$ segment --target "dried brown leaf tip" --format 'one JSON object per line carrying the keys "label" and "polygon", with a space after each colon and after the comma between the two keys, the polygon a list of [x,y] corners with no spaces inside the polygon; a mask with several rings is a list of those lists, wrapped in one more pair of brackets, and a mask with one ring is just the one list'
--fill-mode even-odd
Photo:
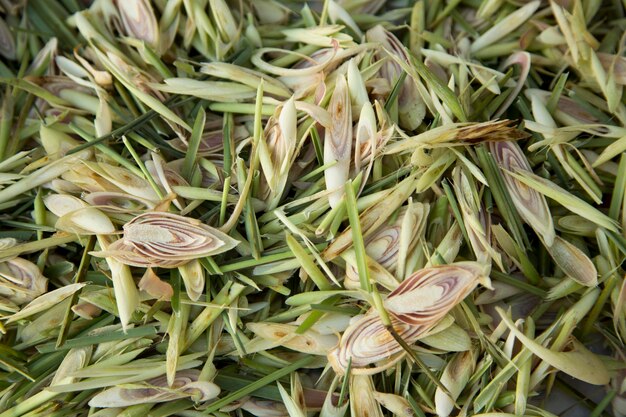
{"label": "dried brown leaf tip", "polygon": [[142,267],[154,267],[173,268],[181,266],[194,259],[210,256],[225,252],[235,247],[239,242],[216,229],[206,225],[195,219],[170,213],[160,212],[149,212],[136,217],[124,225],[124,233],[122,238],[112,243],[106,251],[94,252],[94,256],[111,257],[127,265]]}
{"label": "dried brown leaf tip", "polygon": [[473,143],[477,143],[487,141],[515,141],[528,138],[529,134],[519,129],[515,126],[516,122],[512,120],[504,120],[492,121],[481,123],[476,123],[461,127],[457,130],[456,138],[461,141]]}

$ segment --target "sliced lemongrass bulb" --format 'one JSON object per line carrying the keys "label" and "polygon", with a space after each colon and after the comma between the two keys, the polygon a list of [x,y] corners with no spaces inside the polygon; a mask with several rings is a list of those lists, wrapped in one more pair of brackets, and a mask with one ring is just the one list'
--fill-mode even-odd
{"label": "sliced lemongrass bulb", "polygon": [[61,175],[61,179],[67,183],[71,183],[81,191],[88,192],[99,192],[104,191],[123,192],[119,188],[99,175],[95,173],[83,164],[75,166],[71,169]]}
{"label": "sliced lemongrass bulb", "polygon": [[[220,152],[223,148],[223,132],[220,127],[218,131],[208,120],[201,138],[197,154],[199,156],[208,156]],[[235,144],[237,144],[248,137],[249,135],[247,128],[241,124],[236,124],[233,128],[233,132],[232,133]],[[181,137],[169,140],[168,142],[173,148],[182,152],[186,152],[188,148],[188,143]],[[170,162],[169,166],[175,165]],[[213,161],[217,163],[221,161]]]}
{"label": "sliced lemongrass bulb", "polygon": [[297,117],[295,104],[293,98],[289,98],[279,110],[279,114],[274,116],[268,123],[265,133],[265,139],[260,142],[260,148],[259,153],[261,166],[268,185],[271,191],[270,198],[275,201],[270,203],[270,207],[276,207],[280,198],[283,194],[297,143]]}
{"label": "sliced lemongrass bulb", "polygon": [[32,172],[18,181],[0,190],[0,203],[6,202],[27,191],[37,187],[55,179],[75,166],[82,160],[88,159],[91,155],[91,150],[84,150],[73,154],[64,156]]}
{"label": "sliced lemongrass bulb", "polygon": [[369,101],[366,101],[360,105],[360,113],[358,123],[356,130],[356,136],[354,156],[354,164],[357,171],[361,169],[362,164],[366,163],[365,158],[373,154],[377,147],[377,143],[378,139],[376,117],[373,107]]}
{"label": "sliced lemongrass bulb", "polygon": [[50,383],[51,388],[52,386],[70,384],[79,379],[72,374],[88,365],[91,358],[92,350],[92,346],[87,346],[85,347],[70,349],[63,359],[63,360],[58,367]]}
{"label": "sliced lemongrass bulb", "polygon": [[424,237],[428,217],[431,207],[427,204],[416,202],[409,200],[409,204],[405,210],[401,210],[400,214],[402,215],[398,220],[401,226],[400,239],[397,257],[396,256],[395,275],[400,281],[404,280],[406,271],[410,270],[408,265],[409,259],[414,253],[419,243]]}
{"label": "sliced lemongrass bulb", "polygon": [[481,204],[475,185],[468,179],[463,170],[458,167],[453,171],[454,181],[453,186],[462,215],[471,246],[479,263],[488,263],[492,258],[501,266],[501,261],[499,253],[491,246],[491,218]]}
{"label": "sliced lemongrass bulb", "polygon": [[394,416],[403,417],[414,417],[415,413],[407,400],[400,395],[380,392],[374,392],[373,396],[378,403],[388,410],[393,413]]}
{"label": "sliced lemongrass bulb", "polygon": [[11,323],[44,311],[56,305],[71,295],[83,288],[87,284],[81,283],[71,284],[46,293],[36,298],[28,304],[17,313],[9,317],[6,323]]}
{"label": "sliced lemongrass bulb", "polygon": [[86,203],[78,198],[70,195],[60,194],[50,194],[44,198],[44,203],[46,207],[54,214],[59,217],[61,217],[67,214],[80,209],[88,207]]}
{"label": "sliced lemongrass bulb", "polygon": [[539,358],[551,366],[575,378],[593,385],[605,385],[609,383],[610,379],[609,371],[603,361],[595,354],[590,351],[581,343],[572,337],[568,340],[569,350],[565,351],[555,351],[543,346],[536,340],[529,338],[516,327],[510,317],[505,313],[503,309],[496,307],[498,313],[508,328],[523,345]]}
{"label": "sliced lemongrass bulb", "polygon": [[204,269],[198,260],[194,259],[183,265],[178,267],[180,274],[185,286],[187,294],[192,301],[197,301],[202,294],[205,288],[205,280]]}
{"label": "sliced lemongrass bulb", "polygon": [[57,229],[72,233],[85,234],[105,234],[114,233],[116,230],[110,219],[106,215],[96,208],[90,207],[84,201],[69,195],[53,194],[44,198],[44,203],[50,211],[59,217],[55,225]]}
{"label": "sliced lemongrass bulb", "polygon": [[437,386],[435,393],[435,409],[438,417],[448,417],[454,409],[456,401],[465,388],[474,370],[476,362],[473,352],[469,351],[456,354],[453,358],[447,365],[444,370],[440,381],[450,394],[452,398]]}
{"label": "sliced lemongrass bulb", "polygon": [[187,78],[168,78],[164,80],[164,84],[154,83],[149,84],[151,87],[161,92],[176,94],[188,95],[211,101],[224,102],[238,102],[242,100],[254,99],[255,95],[256,89],[245,85],[233,82],[217,81],[206,81]]}
{"label": "sliced lemongrass bulb", "polygon": [[327,391],[323,404],[320,411],[320,417],[344,417],[347,410],[349,406],[349,401],[344,401],[341,403],[339,403],[339,399],[335,391],[340,379],[338,376],[335,376]]}
{"label": "sliced lemongrass bulb", "polygon": [[74,56],[79,63],[90,73],[94,80],[98,85],[106,88],[112,86],[112,77],[109,72],[95,69],[88,60],[84,58],[75,50],[74,52]]}
{"label": "sliced lemongrass bulb", "polygon": [[344,27],[340,25],[326,25],[324,26],[318,26],[307,28],[283,29],[282,32],[284,34],[287,41],[300,42],[305,44],[314,45],[322,47],[334,47],[339,43],[340,46],[353,46],[354,44],[352,37],[340,31]]}
{"label": "sliced lemongrass bulb", "polygon": [[[340,313],[328,312],[311,326],[311,329],[316,331],[322,335],[334,335],[344,331],[348,326],[351,319],[349,315]],[[311,311],[298,317],[294,324],[300,325],[311,315]]]}
{"label": "sliced lemongrass bulb", "polygon": [[106,234],[115,233],[116,229],[108,216],[101,211],[93,207],[85,207],[66,214],[60,217],[55,224],[56,229],[71,233],[82,234],[96,234],[101,235]]}
{"label": "sliced lemongrass bulb", "polygon": [[[412,77],[408,76],[404,81],[398,96],[398,112],[401,127],[410,131],[414,130],[421,124],[426,112],[426,107],[422,98]],[[397,37],[387,30],[382,25],[378,25],[367,31],[366,35],[367,41],[379,43],[382,48],[378,54],[379,59],[386,59],[389,54],[393,54],[402,61],[409,62],[409,58],[404,46]],[[380,69],[380,75],[389,82],[390,86],[394,86],[400,77],[403,71],[400,65],[392,59],[387,59]]]}
{"label": "sliced lemongrass bulb", "polygon": [[476,287],[479,282],[488,285],[487,266],[473,262],[460,262],[452,264],[425,268],[415,273],[402,282],[398,288],[391,292],[383,304],[388,312],[401,321],[416,326],[423,326],[429,329],[448,313],[451,309],[459,303]]}
{"label": "sliced lemongrass bulb", "polygon": [[31,301],[46,292],[48,280],[42,274],[37,265],[23,258],[14,258],[0,263],[0,295],[6,296],[15,304],[20,305]]}
{"label": "sliced lemongrass bulb", "polygon": [[[19,307],[17,304],[10,300],[1,296],[0,297],[0,312],[1,314],[8,313],[15,313],[19,311]],[[5,332],[4,331],[0,331],[0,333],[5,334]],[[0,292],[1,290],[1,284],[0,286]]]}
{"label": "sliced lemongrass bulb", "polygon": [[46,151],[47,155],[54,158],[63,156],[71,149],[79,145],[79,142],[67,134],[51,127],[41,124],[39,131],[42,145]]}
{"label": "sliced lemongrass bulb", "polygon": [[304,401],[301,384],[299,382],[298,373],[292,375],[292,389],[290,395],[287,391],[279,382],[277,384],[282,401],[286,408],[289,416],[294,417],[306,417]]}
{"label": "sliced lemongrass bulb", "polygon": [[430,334],[419,339],[421,343],[445,352],[459,352],[468,351],[472,345],[471,339],[468,333],[463,328],[453,323],[442,331]]}
{"label": "sliced lemongrass bulb", "polygon": [[608,53],[604,52],[597,52],[597,56],[602,65],[607,72],[614,71],[615,82],[619,84],[626,84],[626,59],[622,56]]}
{"label": "sliced lemongrass bulb", "polygon": [[363,117],[362,110],[363,106],[367,104],[371,106],[364,81],[358,66],[357,59],[353,58],[348,62],[347,75],[347,82],[350,94],[352,106],[353,106],[353,116],[360,114],[362,115],[359,119]]}
{"label": "sliced lemongrass bulb", "polygon": [[[568,97],[562,96],[558,100],[554,115],[557,121],[567,126],[588,125],[598,124],[599,120],[576,101]],[[552,92],[536,89],[530,89],[536,97],[540,98],[545,102],[547,102]]]}
{"label": "sliced lemongrass bulb", "polygon": [[[156,152],[151,153],[152,161],[146,161],[145,166],[149,174],[158,181],[165,194],[174,194],[172,187],[183,186],[189,186],[188,182],[177,172],[167,165],[162,157]],[[181,203],[178,199],[174,198],[173,201],[176,206],[180,211],[183,208]]]}
{"label": "sliced lemongrass bulb", "polygon": [[473,42],[471,45],[470,51],[474,53],[484,48],[493,44],[509,34],[528,20],[535,12],[540,5],[541,1],[535,0],[519,8],[491,27]]}
{"label": "sliced lemongrass bulb", "polygon": [[241,83],[256,89],[261,81],[264,83],[263,88],[264,92],[275,95],[280,97],[287,98],[292,94],[288,87],[281,82],[260,72],[225,62],[212,62],[210,63],[205,63],[201,65],[200,72],[215,77],[229,80],[235,82]]}
{"label": "sliced lemongrass bulb", "polygon": [[154,201],[147,200],[136,196],[119,192],[99,191],[101,192],[92,192],[83,196],[83,200],[89,204],[96,207],[105,212],[117,212],[144,211],[152,209],[156,206]]}
{"label": "sliced lemongrass bulb", "polygon": [[[408,198],[415,191],[415,176],[412,175],[402,181],[391,189],[382,192],[376,196],[373,204],[360,214],[359,219],[363,236],[366,238],[375,231],[388,220],[392,213],[398,209]],[[352,246],[352,230],[348,228],[337,237],[331,243],[324,252],[324,258],[328,260],[332,259],[339,255]]]}
{"label": "sliced lemongrass bulb", "polygon": [[556,235],[553,245],[545,247],[550,255],[555,262],[567,276],[582,285],[590,287],[596,286],[598,282],[597,278],[598,273],[593,263],[585,253],[577,247]]}
{"label": "sliced lemongrass bulb", "polygon": [[86,320],[91,320],[97,317],[102,313],[102,309],[101,309],[93,304],[86,302],[80,302],[71,307],[71,310],[78,316]]}
{"label": "sliced lemongrass bulb", "polygon": [[[374,162],[375,158],[383,152],[384,148],[390,140],[395,130],[394,126],[386,128],[382,128],[375,132],[373,137],[369,141],[362,139],[369,133],[369,129],[363,130],[359,133],[360,138],[356,145],[358,147],[355,151],[355,167],[359,167],[365,164],[369,164],[366,172],[367,176],[362,180],[364,181],[363,186],[364,186]],[[381,107],[378,101],[376,105],[377,110]],[[360,124],[356,127],[360,130],[362,126]]]}
{"label": "sliced lemongrass bulb", "polygon": [[158,180],[160,184],[167,193],[171,193],[174,186],[189,186],[188,182],[182,177],[180,173],[173,168],[171,164],[166,164],[165,160],[157,153],[151,153],[152,161],[146,161],[145,164],[147,170],[154,178]]}
{"label": "sliced lemongrass bulb", "polygon": [[361,417],[365,416],[372,417],[383,417],[382,410],[377,400],[376,402],[374,384],[371,376],[365,375],[350,375],[349,391],[352,395],[350,397],[350,403],[351,417]]}
{"label": "sliced lemongrass bulb", "polygon": [[126,34],[131,37],[142,40],[154,47],[158,46],[159,38],[159,29],[155,14],[149,1],[145,0],[125,0],[115,2],[121,17],[123,27]]}
{"label": "sliced lemongrass bulb", "polygon": [[477,305],[491,304],[505,299],[511,296],[521,293],[523,290],[515,286],[506,283],[494,281],[492,284],[492,289],[489,289],[481,293],[474,299],[474,303]]}
{"label": "sliced lemongrass bulb", "polygon": [[490,142],[490,149],[493,156],[503,171],[503,177],[505,184],[513,203],[523,220],[540,235],[540,236],[547,246],[551,246],[555,238],[553,219],[544,196],[517,179],[508,174],[511,172],[524,171],[531,172],[531,168],[524,154],[518,144],[514,142]]}
{"label": "sliced lemongrass bulb", "polygon": [[504,63],[501,68],[502,69],[516,64],[520,66],[521,71],[514,89],[499,107],[492,117],[495,119],[500,117],[510,106],[518,96],[524,85],[530,71],[531,63],[531,57],[529,53],[524,51],[520,51],[512,54]]}
{"label": "sliced lemongrass bulb", "polygon": [[[341,374],[345,373],[349,363],[353,373],[357,370],[369,371],[368,366],[371,364],[389,361],[393,355],[402,353],[403,349],[397,342],[389,331],[382,323],[376,312],[371,312],[353,321],[343,334],[339,346],[328,354],[328,358],[335,371]],[[408,344],[414,343],[426,330],[425,326],[407,324],[391,316],[391,322],[394,329]],[[371,373],[379,372],[377,368],[372,368]]]}
{"label": "sliced lemongrass bulb", "polygon": [[[240,36],[241,28],[234,18],[232,13],[231,6],[224,0],[211,0],[209,2],[216,24],[219,33],[225,42],[232,43],[236,42]],[[225,52],[218,51],[218,57]]]}
{"label": "sliced lemongrass bulb", "polygon": [[287,409],[282,402],[261,399],[254,397],[251,397],[241,405],[241,409],[250,413],[255,416],[262,417],[281,417],[288,416]]}
{"label": "sliced lemongrass bulb", "polygon": [[[158,201],[159,197],[147,181],[124,168],[100,162],[98,163],[89,162],[84,164],[91,169],[95,173],[99,175],[120,189],[129,194],[137,196],[141,198],[153,201]],[[108,190],[111,191],[119,191],[117,190]]]}
{"label": "sliced lemongrass bulb", "polygon": [[[412,252],[424,230],[428,208],[424,205],[420,203],[412,203],[408,206],[402,207],[399,211],[397,219],[390,225],[381,227],[373,234],[367,238],[365,243],[366,249],[366,253],[387,270],[401,280],[404,274],[403,270],[406,259],[408,253]],[[396,273],[401,263],[402,265],[401,275]]]}
{"label": "sliced lemongrass bulb", "polygon": [[356,34],[358,38],[362,38],[362,33],[360,29],[352,17],[351,14],[336,2],[331,0],[328,4],[328,15],[332,23],[340,22],[344,24],[352,30]]}
{"label": "sliced lemongrass bulb", "polygon": [[127,388],[119,387],[110,388],[94,396],[89,402],[89,406],[98,408],[119,407],[127,407],[139,404],[168,402],[184,398],[190,399],[197,403],[205,402],[217,397],[220,392],[220,388],[212,382],[199,380],[200,371],[193,369],[189,369],[177,372],[172,385],[168,386],[166,376],[160,376],[141,383],[136,383]]}
{"label": "sliced lemongrass bulb", "polygon": [[613,232],[617,232],[618,228],[615,220],[611,218],[590,204],[552,182],[544,178],[533,173],[522,170],[515,172],[510,172],[510,176],[526,185],[532,189],[550,198],[569,210]]}
{"label": "sliced lemongrass bulb", "polygon": [[138,284],[139,289],[146,292],[151,296],[159,300],[169,301],[173,295],[174,292],[172,286],[168,283],[160,279],[152,269],[153,268],[147,268],[144,274]]}
{"label": "sliced lemongrass bulb", "polygon": [[0,238],[0,251],[6,249],[16,246],[18,242],[17,239],[10,237],[6,237],[8,238]]}
{"label": "sliced lemongrass bulb", "polygon": [[366,242],[366,252],[374,259],[384,267],[393,272],[395,266],[395,262],[399,249],[401,230],[401,225],[396,223],[390,226],[382,228],[374,234],[369,237]]}
{"label": "sliced lemongrass bulb", "polygon": [[321,72],[310,76],[298,76],[280,77],[281,81],[288,85],[294,91],[294,95],[299,101],[307,97],[313,97],[312,105],[320,105],[323,101],[327,94],[328,89],[324,72]]}
{"label": "sliced lemongrass bulb", "polygon": [[[373,259],[368,256],[366,260],[369,271],[371,281],[391,291],[395,289],[399,284],[398,280],[388,270]],[[350,249],[341,255],[346,263],[345,276],[343,284],[346,289],[356,290],[361,288],[360,280],[358,273],[356,256],[354,250]]]}
{"label": "sliced lemongrass bulb", "polygon": [[330,126],[325,129],[324,148],[324,164],[335,164],[330,166],[324,171],[325,177],[326,189],[330,191],[329,197],[329,203],[332,209],[338,205],[344,194],[344,185],[349,177],[350,159],[352,144],[352,117],[350,99],[349,93],[345,77],[341,74],[337,79],[334,91],[329,104],[328,110],[332,118],[332,122]]}
{"label": "sliced lemongrass bulb", "polygon": [[41,314],[35,317],[27,324],[22,328],[19,337],[22,342],[27,344],[34,343],[41,340],[56,334],[65,317],[68,305],[68,300],[64,300],[63,302],[57,304],[46,310],[44,314]]}
{"label": "sliced lemongrass bulb", "polygon": [[148,212],[134,218],[123,226],[124,234],[122,238],[114,242],[104,251],[94,253],[94,255],[113,258],[127,265],[143,267],[155,267],[174,268],[185,264],[191,260],[215,255],[229,250],[235,247],[239,242],[220,231],[204,224],[199,220],[170,213],[162,212]]}
{"label": "sliced lemongrass bulb", "polygon": [[436,265],[442,263],[449,263],[454,262],[460,250],[460,248],[463,242],[463,235],[460,227],[458,223],[454,222],[451,227],[450,227],[437,247],[434,253],[429,260],[426,266]]}
{"label": "sliced lemongrass bulb", "polygon": [[588,237],[595,237],[598,226],[594,223],[578,215],[569,215],[561,217],[557,220],[557,228],[568,233]]}
{"label": "sliced lemongrass bulb", "polygon": [[325,355],[338,344],[338,338],[335,334],[323,335],[310,329],[301,334],[296,333],[297,326],[285,324],[273,323],[259,323],[248,323],[247,327],[258,336],[264,339],[293,350],[304,353],[316,355]]}

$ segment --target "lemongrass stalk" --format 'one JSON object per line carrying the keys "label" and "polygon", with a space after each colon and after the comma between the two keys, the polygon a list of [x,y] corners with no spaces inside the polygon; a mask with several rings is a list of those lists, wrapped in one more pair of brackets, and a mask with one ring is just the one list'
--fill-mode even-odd
{"label": "lemongrass stalk", "polygon": [[333,207],[338,205],[344,193],[343,186],[349,175],[349,167],[352,144],[352,114],[349,93],[347,83],[344,76],[340,76],[337,81],[328,110],[333,118],[333,123],[325,130],[324,147],[324,162],[328,164],[336,160],[336,164],[326,169],[325,174],[326,187],[331,193],[329,196],[329,204]]}
{"label": "lemongrass stalk", "polygon": [[536,1],[532,1],[509,15],[500,21],[484,33],[477,39],[472,44],[470,49],[473,54],[484,48],[496,42],[521,25],[532,16],[540,5],[540,2]]}
{"label": "lemongrass stalk", "polygon": [[[526,411],[529,389],[530,391],[530,379],[532,368],[532,363],[530,360],[526,360],[519,368],[516,383],[515,408],[515,415],[523,415]],[[530,338],[534,337],[534,323],[531,321],[527,321],[526,326],[525,335]]]}
{"label": "lemongrass stalk", "polygon": [[[139,303],[139,295],[130,270],[128,266],[112,258],[105,258],[110,270],[118,311],[123,328],[126,330],[132,315]],[[98,235],[97,238],[100,247],[105,250],[113,243],[111,237],[104,235]]]}

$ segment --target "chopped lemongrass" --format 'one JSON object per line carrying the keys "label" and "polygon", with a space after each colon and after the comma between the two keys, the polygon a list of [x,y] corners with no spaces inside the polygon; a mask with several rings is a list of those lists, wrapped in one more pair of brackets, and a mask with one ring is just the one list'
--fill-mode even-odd
{"label": "chopped lemongrass", "polygon": [[0,416],[298,416],[482,416],[626,415],[623,347],[626,343],[626,139],[624,2],[595,0],[543,1],[468,0],[396,1],[178,0],[0,1]]}

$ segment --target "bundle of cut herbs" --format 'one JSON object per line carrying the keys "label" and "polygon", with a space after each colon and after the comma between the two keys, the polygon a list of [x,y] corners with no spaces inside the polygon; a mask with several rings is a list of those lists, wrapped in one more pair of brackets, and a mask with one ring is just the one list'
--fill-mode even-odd
{"label": "bundle of cut herbs", "polygon": [[371,0],[290,1],[286,0],[0,0],[0,417],[218,416],[361,417],[404,416],[626,416],[626,233],[626,35],[626,5],[623,1],[581,0]]}

